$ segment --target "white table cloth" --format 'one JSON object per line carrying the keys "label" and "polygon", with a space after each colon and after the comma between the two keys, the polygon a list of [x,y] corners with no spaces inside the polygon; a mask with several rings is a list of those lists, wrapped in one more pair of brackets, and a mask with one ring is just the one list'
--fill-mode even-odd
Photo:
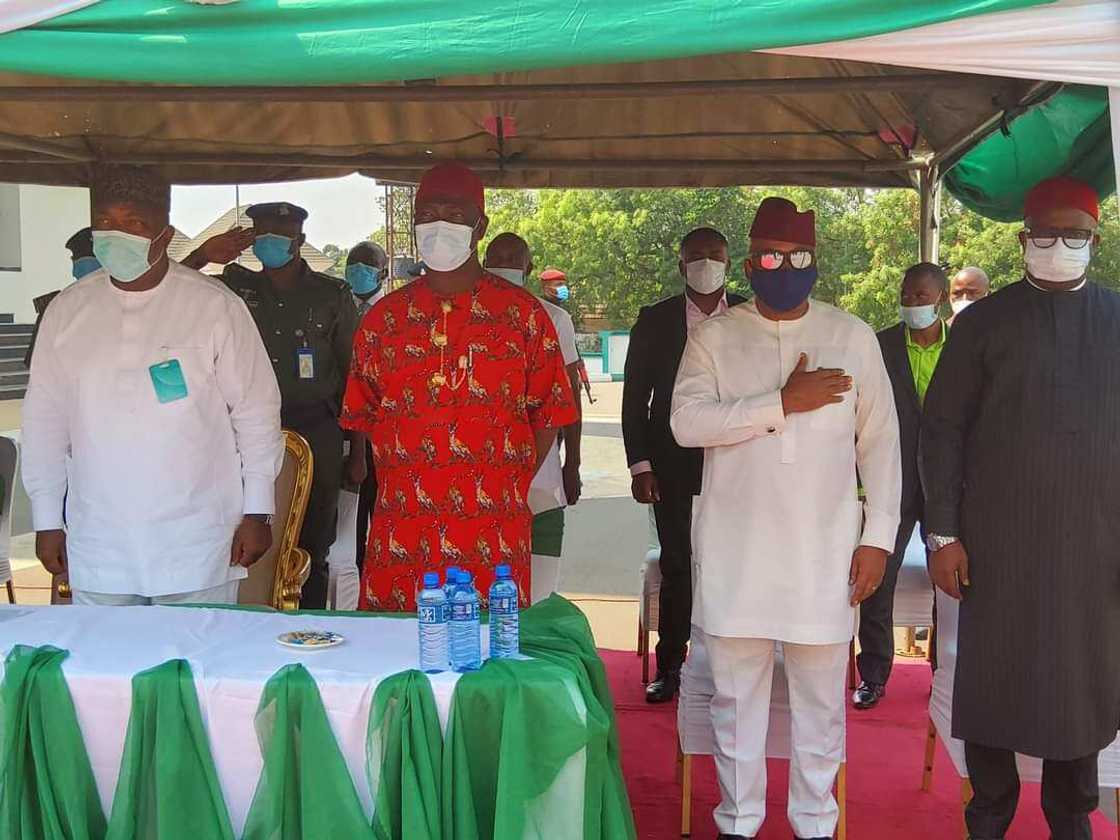
{"label": "white table cloth", "polygon": [[[119,772],[131,704],[131,679],[136,673],[180,657],[190,663],[217,773],[237,836],[241,834],[263,764],[253,724],[265,683],[284,665],[302,663],[316,681],[329,720],[367,816],[372,815],[372,796],[366,770],[367,729],[372,698],[380,679],[417,666],[417,625],[413,618],[325,617],[223,609],[160,607],[39,607],[1,606],[0,611],[0,651],[5,657],[14,645],[53,645],[71,652],[63,667],[105,812],[109,814]],[[299,651],[283,647],[274,640],[280,633],[303,629],[332,630],[346,637],[344,645],[320,651]],[[545,799],[554,795],[570,797],[576,811],[582,811],[585,753],[575,755]],[[458,674],[444,673],[429,676],[441,723],[445,727]],[[573,680],[568,688],[575,699],[580,697]],[[558,836],[569,837],[571,832],[560,828]],[[582,812],[572,824],[582,826]],[[484,656],[489,644],[483,632]]]}

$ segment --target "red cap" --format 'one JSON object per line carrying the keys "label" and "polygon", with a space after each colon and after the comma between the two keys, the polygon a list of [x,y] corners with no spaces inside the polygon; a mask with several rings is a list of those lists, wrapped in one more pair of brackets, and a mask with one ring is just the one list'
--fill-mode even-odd
{"label": "red cap", "polygon": [[455,162],[445,162],[437,165],[428,170],[422,177],[415,196],[415,204],[439,198],[451,198],[467,200],[473,203],[481,212],[485,212],[484,188],[481,180],[470,168]]}
{"label": "red cap", "polygon": [[815,248],[815,213],[811,210],[799,213],[795,204],[787,199],[773,196],[764,199],[758,208],[749,233],[750,238],[760,238],[793,243]]}
{"label": "red cap", "polygon": [[554,268],[549,268],[539,273],[539,279],[543,282],[547,282],[566,281],[566,274],[561,270]]}
{"label": "red cap", "polygon": [[1043,212],[1060,208],[1073,208],[1083,211],[1099,222],[1099,198],[1094,188],[1081,180],[1066,176],[1058,176],[1041,181],[1030,190],[1025,198],[1024,218],[1032,218]]}

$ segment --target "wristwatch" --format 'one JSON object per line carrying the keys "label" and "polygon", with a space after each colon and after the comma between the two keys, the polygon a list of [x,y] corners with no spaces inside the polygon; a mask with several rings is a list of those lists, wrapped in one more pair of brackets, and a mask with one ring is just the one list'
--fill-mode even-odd
{"label": "wristwatch", "polygon": [[959,542],[959,538],[955,536],[946,536],[934,534],[928,534],[926,538],[926,546],[930,553],[934,553],[954,543]]}
{"label": "wristwatch", "polygon": [[266,525],[271,526],[273,523],[274,518],[272,514],[245,514],[246,518],[250,518],[260,522]]}

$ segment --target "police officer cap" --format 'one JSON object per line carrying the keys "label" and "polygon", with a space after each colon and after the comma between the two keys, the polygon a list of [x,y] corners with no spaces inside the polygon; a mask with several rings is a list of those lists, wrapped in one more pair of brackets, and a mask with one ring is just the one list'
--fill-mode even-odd
{"label": "police officer cap", "polygon": [[275,218],[294,221],[300,223],[304,222],[308,215],[307,210],[288,202],[272,202],[252,205],[245,211],[247,216],[254,221],[267,218]]}
{"label": "police officer cap", "polygon": [[78,231],[69,238],[65,244],[65,248],[73,252],[92,252],[92,232],[89,226]]}

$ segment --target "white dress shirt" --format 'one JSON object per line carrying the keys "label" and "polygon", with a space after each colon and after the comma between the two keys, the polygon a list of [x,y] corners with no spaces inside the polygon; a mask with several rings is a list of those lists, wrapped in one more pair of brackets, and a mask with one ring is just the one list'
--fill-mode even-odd
{"label": "white dress shirt", "polygon": [[[874,332],[858,318],[813,300],[806,315],[794,321],[773,321],[762,317],[753,303],[733,307],[726,316],[700,324],[690,335],[679,370],[672,404],[671,427],[681,446],[705,448],[702,492],[694,502],[693,538],[695,609],[693,621],[709,635],[771,639],[802,644],[831,644],[849,641],[856,621],[848,583],[852,553],[859,543],[892,551],[899,522],[901,473],[898,424],[890,382]],[[802,353],[808,355],[808,368],[843,368],[855,383],[842,402],[809,412],[784,416],[780,392]],[[867,495],[862,511],[857,495],[857,467]]]}
{"label": "white dress shirt", "polygon": [[[558,435],[532,482],[528,502],[533,515],[568,505],[563,483],[563,474],[560,453],[560,435]],[[578,362],[579,356],[575,341],[575,329],[571,316],[562,308],[542,298],[538,298],[551,320],[556,331],[565,367]]]}
{"label": "white dress shirt", "polygon": [[[52,303],[41,324],[23,414],[23,475],[36,531],[62,529],[64,500],[70,581],[74,590],[151,597],[210,588],[247,575],[243,568],[230,566],[231,540],[244,514],[274,512],[274,484],[283,459],[279,389],[259,333],[244,303],[220,283],[172,261],[165,279],[151,291],[131,292],[114,287],[104,269],[63,291]],[[157,399],[150,366],[177,359],[187,386],[187,396],[161,404]]]}
{"label": "white dress shirt", "polygon": [[[686,330],[689,334],[699,324],[712,317],[723,314],[728,311],[729,305],[725,292],[713,312],[709,314],[696,305],[686,291],[684,295],[685,304]],[[631,475],[635,477],[644,473],[652,472],[652,463],[648,460],[642,460],[630,466]]]}

